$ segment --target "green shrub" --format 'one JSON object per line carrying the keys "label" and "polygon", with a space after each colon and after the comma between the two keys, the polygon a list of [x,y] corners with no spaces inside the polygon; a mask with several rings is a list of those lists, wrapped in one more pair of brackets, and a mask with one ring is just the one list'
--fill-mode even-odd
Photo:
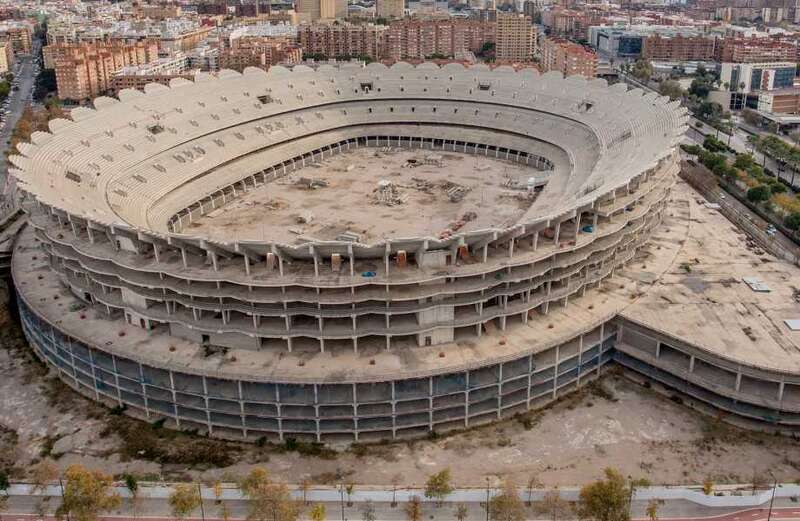
{"label": "green shrub", "polygon": [[772,194],[777,194],[786,192],[786,188],[783,184],[776,180],[772,180],[774,181],[770,184],[770,190]]}
{"label": "green shrub", "polygon": [[727,146],[719,140],[711,136],[706,136],[704,140],[703,147],[712,152],[719,152],[727,150]]}
{"label": "green shrub", "polygon": [[752,202],[756,203],[766,201],[770,198],[771,191],[768,185],[761,184],[752,188],[747,191],[747,199]]}
{"label": "green shrub", "polygon": [[800,212],[794,212],[786,217],[784,223],[786,227],[794,231],[800,230]]}
{"label": "green shrub", "polygon": [[683,151],[691,155],[693,155],[697,156],[702,150],[700,146],[692,144],[681,144],[680,146]]}

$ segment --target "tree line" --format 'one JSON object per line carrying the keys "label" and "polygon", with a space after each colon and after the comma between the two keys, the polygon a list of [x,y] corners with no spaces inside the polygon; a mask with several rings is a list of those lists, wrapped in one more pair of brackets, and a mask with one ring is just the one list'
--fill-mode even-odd
{"label": "tree line", "polygon": [[[487,480],[486,501],[480,505],[483,512],[479,518],[494,521],[524,521],[532,512],[549,520],[574,519],[585,521],[630,521],[632,500],[638,487],[650,485],[647,481],[627,478],[615,469],[606,468],[602,478],[583,486],[576,501],[567,501],[556,488],[534,499],[534,490],[543,487],[535,476],[530,476],[525,489],[520,489],[512,479],[505,479],[497,490],[490,489]],[[105,514],[120,508],[126,501],[134,519],[141,515],[139,482],[135,476],[124,473],[122,481],[128,493],[125,499],[120,496],[113,477],[99,470],[88,469],[80,465],[71,465],[62,475],[52,463],[44,462],[34,467],[31,475],[35,490],[43,491],[49,484],[58,483],[62,492],[62,498],[54,513],[56,518],[71,521],[97,521]],[[241,495],[246,501],[246,521],[320,521],[339,517],[338,508],[328,512],[324,503],[310,504],[306,497],[311,484],[305,479],[298,488],[299,494],[293,495],[288,485],[275,479],[263,468],[254,468],[236,484]],[[230,508],[223,497],[224,490],[220,481],[210,484],[213,498],[202,497],[202,484],[189,482],[174,485],[167,499],[172,517],[177,521],[183,521],[190,517],[214,518],[226,521],[233,517]],[[407,521],[422,521],[424,517],[443,513],[445,501],[454,491],[450,469],[446,469],[428,476],[422,493],[427,502],[415,494],[402,505],[403,512]],[[8,505],[9,478],[0,471],[0,520]],[[361,521],[376,521],[376,505],[368,500],[362,502],[358,510]],[[351,507],[355,484],[340,484],[341,514],[344,518],[345,497]],[[460,521],[469,520],[470,512],[465,503],[453,503],[451,515]],[[657,521],[659,502],[651,501],[645,510],[651,521]],[[398,507],[396,493],[399,480],[393,479],[394,492],[391,508]]]}

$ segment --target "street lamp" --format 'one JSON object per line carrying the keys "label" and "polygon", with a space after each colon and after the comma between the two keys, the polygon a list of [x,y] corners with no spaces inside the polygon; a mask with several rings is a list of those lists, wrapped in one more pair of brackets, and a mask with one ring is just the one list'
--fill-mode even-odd
{"label": "street lamp", "polygon": [[773,479],[774,481],[772,489],[772,493],[768,512],[768,516],[767,521],[771,521],[771,516],[777,485],[777,478],[776,478],[771,470],[767,471]]}
{"label": "street lamp", "polygon": [[345,521],[344,499],[344,488],[343,483],[340,482],[339,485],[340,494],[341,514],[341,521]]}
{"label": "street lamp", "polygon": [[486,478],[486,521],[489,521],[490,499],[490,479],[487,475]]}

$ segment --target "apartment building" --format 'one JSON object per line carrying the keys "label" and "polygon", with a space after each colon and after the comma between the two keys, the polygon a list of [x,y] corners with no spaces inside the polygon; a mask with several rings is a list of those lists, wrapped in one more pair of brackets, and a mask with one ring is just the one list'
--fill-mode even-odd
{"label": "apartment building", "polygon": [[541,58],[540,62],[543,72],[552,71],[559,71],[566,77],[574,75],[580,75],[590,79],[596,77],[598,61],[596,54],[583,46],[560,38],[544,38],[540,45]]}
{"label": "apartment building", "polygon": [[343,19],[347,17],[347,0],[297,0],[295,7],[300,21],[305,22],[314,22],[320,20],[328,20]]}
{"label": "apartment building", "polygon": [[31,52],[32,46],[32,37],[34,30],[31,24],[26,22],[14,21],[5,21],[0,24],[0,39],[9,41],[12,49],[14,53],[21,53],[26,54]]}
{"label": "apartment building", "polygon": [[170,54],[176,52],[187,52],[195,47],[208,37],[213,28],[205,26],[198,26],[194,27],[182,27],[167,31],[161,34],[158,39],[160,51],[165,54]]}
{"label": "apartment building", "polygon": [[788,41],[770,37],[751,37],[747,38],[727,37],[718,41],[715,56],[716,61],[732,63],[752,63],[776,61],[798,61],[798,47],[796,42]]}
{"label": "apartment building", "polygon": [[95,44],[72,46],[48,46],[48,54],[54,65],[59,98],[81,101],[95,97],[109,91],[111,78],[115,72],[127,66],[144,64],[158,59],[158,44],[152,41],[144,41],[129,45]]}
{"label": "apartment building", "polygon": [[390,24],[386,39],[386,57],[393,60],[410,59],[422,59],[439,56],[450,57],[467,51],[478,52],[485,42],[492,42],[496,40],[496,23],[478,20],[449,19],[409,19],[396,21]]}
{"label": "apartment building", "polygon": [[253,47],[221,50],[218,57],[219,69],[231,69],[241,72],[248,67],[255,67],[267,69],[272,65],[281,64],[296,64],[302,62],[303,48],[295,42],[286,40],[272,40]]}
{"label": "apartment building", "polygon": [[386,35],[389,30],[387,26],[370,24],[356,25],[348,23],[329,24],[318,23],[316,24],[302,24],[298,26],[297,35],[298,40],[306,55],[320,55],[330,58],[349,56],[368,56],[373,59],[381,59],[385,54],[385,45]]}
{"label": "apartment building", "polygon": [[14,61],[14,54],[12,46],[10,42],[6,41],[0,41],[0,74],[4,74],[8,72],[13,65]]}
{"label": "apartment building", "polygon": [[376,13],[377,17],[390,19],[395,18],[401,18],[404,16],[405,4],[405,0],[376,0]]}
{"label": "apartment building", "polygon": [[161,20],[176,18],[180,17],[182,13],[182,7],[176,3],[157,3],[153,4],[136,1],[132,2],[132,16],[138,19]]}
{"label": "apartment building", "polygon": [[677,61],[711,61],[715,59],[716,39],[702,35],[662,34],[656,33],[642,39],[642,46],[641,55],[643,59],[652,60]]}
{"label": "apartment building", "polygon": [[521,14],[511,13],[497,13],[495,55],[496,61],[507,62],[524,62],[531,61],[536,53],[537,45],[535,28],[532,24],[530,17]]}

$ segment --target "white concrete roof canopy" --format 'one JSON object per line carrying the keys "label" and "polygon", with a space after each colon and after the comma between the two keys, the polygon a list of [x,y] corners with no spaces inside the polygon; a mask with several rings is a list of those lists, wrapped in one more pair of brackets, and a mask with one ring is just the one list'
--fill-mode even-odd
{"label": "white concrete roof canopy", "polygon": [[[187,194],[196,193],[195,201],[207,196],[215,178],[244,179],[256,154],[263,158],[263,169],[292,156],[270,155],[270,149],[293,155],[299,150],[285,144],[301,139],[311,149],[337,141],[341,130],[376,124],[386,128],[402,118],[388,107],[448,106],[448,117],[403,113],[402,123],[422,122],[433,127],[443,139],[457,140],[469,127],[496,134],[494,145],[501,146],[512,137],[528,139],[533,154],[560,149],[565,161],[554,161],[555,171],[543,194],[517,224],[507,229],[478,231],[502,234],[521,226],[531,226],[590,206],[600,198],[636,178],[673,152],[688,120],[684,109],[666,98],[593,80],[501,67],[447,65],[398,63],[388,68],[384,65],[288,68],[277,66],[269,70],[221,71],[217,76],[200,72],[193,81],[173,79],[169,87],[149,85],[144,92],[128,89],[121,91],[118,100],[102,96],[93,101],[94,108],[75,109],[72,120],[58,119],[49,122],[50,133],[38,132],[10,158],[20,187],[46,205],[109,227],[128,228],[160,236],[169,236],[166,219],[183,208],[164,206],[169,201],[185,200]],[[176,156],[189,153],[194,159],[187,161]],[[303,136],[319,136],[316,143]],[[180,190],[184,198],[170,197]]]}

